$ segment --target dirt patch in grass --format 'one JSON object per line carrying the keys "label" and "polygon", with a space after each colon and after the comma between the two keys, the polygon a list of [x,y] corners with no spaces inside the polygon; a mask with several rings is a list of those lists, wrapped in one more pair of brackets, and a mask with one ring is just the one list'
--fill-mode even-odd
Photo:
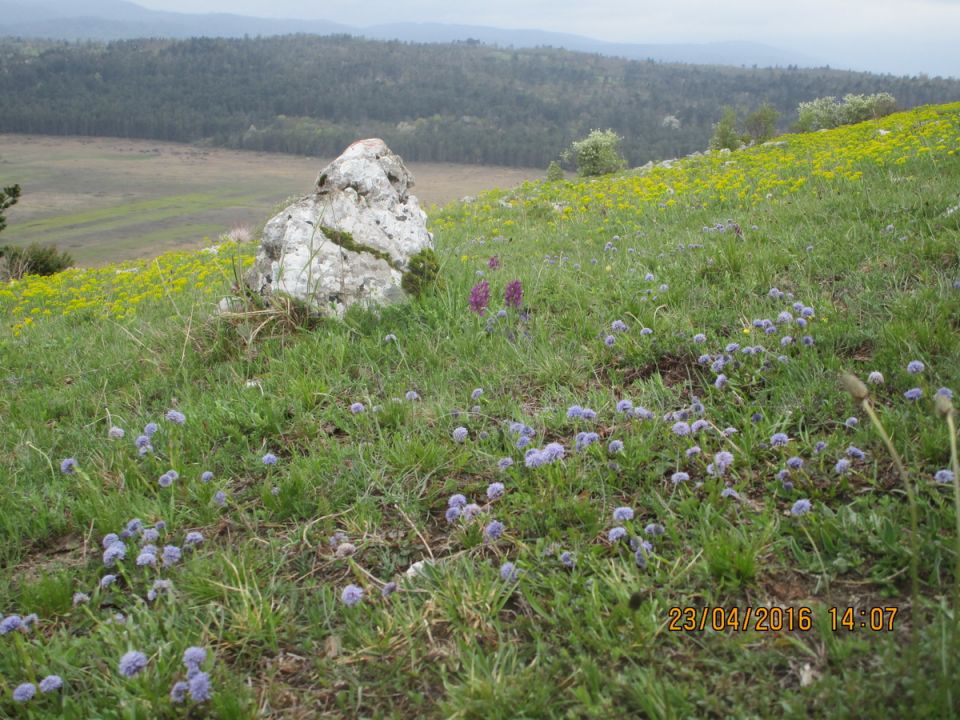
{"label": "dirt patch in grass", "polygon": [[13,575],[17,577],[21,584],[33,582],[62,570],[70,570],[80,568],[85,564],[89,548],[83,537],[75,533],[71,533],[54,539],[49,542],[35,548],[28,555],[13,571]]}
{"label": "dirt patch in grass", "polygon": [[[808,606],[813,602],[826,607],[867,609],[896,606],[899,611],[894,621],[895,628],[909,615],[909,598],[892,599],[878,592],[881,583],[863,579],[832,578],[828,584],[821,582],[817,574],[778,570],[759,576],[753,602],[795,607]],[[906,574],[907,568],[903,568],[902,575]]]}
{"label": "dirt patch in grass", "polygon": [[847,348],[841,348],[839,352],[839,356],[845,359],[855,360],[861,362],[867,362],[873,359],[874,347],[874,343],[870,341],[863,341],[855,346]]}
{"label": "dirt patch in grass", "polygon": [[623,374],[621,379],[623,387],[629,387],[636,383],[648,380],[658,373],[661,377],[663,384],[668,387],[690,383],[694,383],[698,379],[694,370],[697,366],[696,359],[687,355],[665,354],[652,361],[639,365],[630,365],[623,359],[619,359],[610,365],[602,365],[597,367],[595,372],[605,383],[612,384],[611,370]]}

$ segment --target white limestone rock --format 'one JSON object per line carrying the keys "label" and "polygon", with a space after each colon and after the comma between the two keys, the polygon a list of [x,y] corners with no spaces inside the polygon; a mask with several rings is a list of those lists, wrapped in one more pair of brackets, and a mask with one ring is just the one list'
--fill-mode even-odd
{"label": "white limestone rock", "polygon": [[249,287],[262,295],[281,293],[307,303],[319,313],[339,316],[353,303],[372,305],[392,302],[404,298],[400,283],[410,258],[423,249],[432,248],[432,236],[426,229],[426,217],[416,197],[408,192],[415,182],[401,159],[378,138],[355,142],[320,173],[315,192],[293,204],[266,223],[255,263],[245,278]]}

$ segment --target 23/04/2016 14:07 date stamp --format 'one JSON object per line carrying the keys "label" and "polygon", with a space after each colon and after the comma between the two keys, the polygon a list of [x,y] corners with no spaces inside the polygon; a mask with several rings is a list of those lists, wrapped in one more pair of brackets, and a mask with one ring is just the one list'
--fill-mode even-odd
{"label": "23/04/2016 14:07 date stamp", "polygon": [[[676,607],[669,608],[668,630],[674,632],[686,632],[707,630],[720,631],[752,631],[761,632],[796,631],[811,631],[814,625],[814,608],[804,606],[798,607],[708,607]],[[893,606],[871,608],[831,607],[825,609],[833,631],[853,631],[858,630],[878,632],[894,631],[894,623],[899,609]]]}

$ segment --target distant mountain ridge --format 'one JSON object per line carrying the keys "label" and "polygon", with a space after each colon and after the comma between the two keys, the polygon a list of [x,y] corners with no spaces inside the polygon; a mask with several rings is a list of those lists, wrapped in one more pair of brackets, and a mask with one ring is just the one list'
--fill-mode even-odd
{"label": "distant mountain ridge", "polygon": [[124,0],[38,0],[28,3],[18,0],[0,0],[0,36],[70,40],[115,40],[148,37],[187,38],[197,36],[223,37],[266,36],[300,33],[324,35],[347,34],[374,39],[413,42],[442,43],[472,40],[507,47],[529,48],[546,46],[618,57],[701,64],[816,67],[826,64],[816,58],[759,43],[735,42],[664,44],[612,43],[572,34],[529,29],[502,29],[490,27],[433,23],[401,23],[376,25],[360,28],[325,20],[276,19],[227,14],[195,14],[155,11]]}
{"label": "distant mountain ridge", "polygon": [[813,67],[825,64],[811,57],[758,43],[744,42],[719,42],[699,44],[647,44],[611,43],[573,34],[524,29],[504,29],[476,26],[448,25],[437,23],[403,23],[371,26],[355,32],[369,38],[386,40],[397,39],[416,42],[453,42],[473,39],[488,44],[521,47],[551,47],[641,60],[648,59],[696,64],[779,66],[795,65]]}
{"label": "distant mountain ridge", "polygon": [[116,40],[149,37],[187,38],[196,36],[239,37],[246,35],[277,35],[297,33],[320,34],[357,34],[355,28],[328,21],[317,21],[256,18],[229,14],[191,14],[154,11],[124,0],[79,0],[75,2],[56,0],[28,4],[14,0],[0,0],[0,36],[73,40]]}

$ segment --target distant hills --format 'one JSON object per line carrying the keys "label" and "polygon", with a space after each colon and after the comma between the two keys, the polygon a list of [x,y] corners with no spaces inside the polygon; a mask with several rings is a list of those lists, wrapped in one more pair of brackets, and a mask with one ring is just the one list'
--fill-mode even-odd
{"label": "distant hills", "polygon": [[72,40],[112,40],[142,38],[185,38],[198,36],[221,37],[265,36],[304,33],[324,35],[355,32],[348,26],[326,21],[291,20],[257,18],[226,14],[191,14],[156,11],[122,0],[0,0],[0,36]]}
{"label": "distant hills", "polygon": [[632,165],[704,150],[726,104],[745,114],[768,102],[781,113],[780,130],[789,128],[799,102],[832,94],[890,92],[902,108],[960,99],[960,80],[886,76],[826,69],[772,68],[759,69],[641,61],[548,48],[509,49],[476,43],[427,44],[299,34],[279,37],[148,39],[76,43],[47,40],[0,40],[0,132],[108,136],[205,143],[217,146],[331,157],[360,137],[381,137],[407,160],[543,167],[593,128],[611,128],[623,136],[623,152]]}
{"label": "distant hills", "polygon": [[529,29],[502,29],[487,27],[433,23],[407,23],[376,25],[360,28],[324,20],[274,19],[228,14],[189,14],[151,10],[124,0],[0,0],[0,36],[70,40],[114,40],[140,38],[163,38],[271,36],[298,33],[325,35],[346,34],[374,39],[432,43],[446,43],[470,40],[498,46],[522,48],[549,47],[634,59],[701,64],[814,67],[826,64],[819,59],[759,43],[741,42],[720,42],[700,44],[645,44],[611,43],[577,35]]}
{"label": "distant hills", "polygon": [[437,23],[404,23],[400,24],[380,25],[354,30],[355,34],[375,39],[390,40],[395,39],[418,42],[454,42],[469,39],[493,45],[522,48],[548,47],[641,60],[652,59],[665,62],[769,67],[794,65],[808,67],[821,66],[825,64],[809,56],[791,52],[760,43],[740,42],[719,42],[700,44],[644,44],[610,43],[578,35],[537,30],[509,30],[486,27],[441,24]]}

